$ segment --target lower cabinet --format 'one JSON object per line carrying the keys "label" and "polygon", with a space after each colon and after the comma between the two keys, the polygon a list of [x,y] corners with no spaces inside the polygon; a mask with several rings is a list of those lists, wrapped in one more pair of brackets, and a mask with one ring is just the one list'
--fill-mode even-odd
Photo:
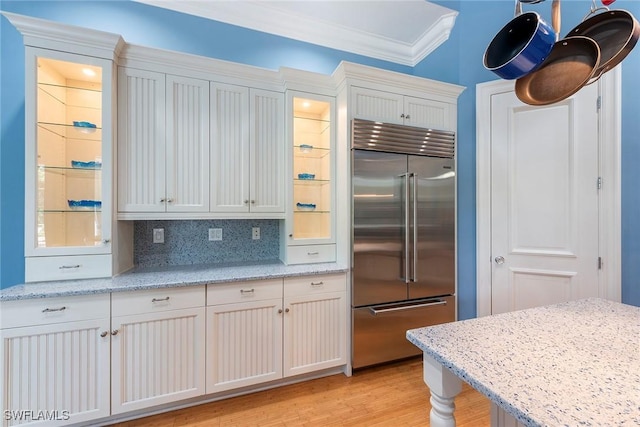
{"label": "lower cabinet", "polygon": [[207,394],[260,383],[346,364],[346,322],[345,307],[346,278],[344,274],[285,279],[207,285]]}
{"label": "lower cabinet", "polygon": [[110,347],[109,343],[110,303],[109,294],[2,302],[0,306],[0,380],[0,410],[3,426],[24,425],[36,425],[59,426],[110,416]]}
{"label": "lower cabinet", "polygon": [[93,295],[0,302],[0,409],[2,426],[25,425],[59,426],[84,422],[213,393],[235,389],[346,364],[346,274],[323,275],[229,283]]}
{"label": "lower cabinet", "polygon": [[205,309],[204,305],[205,293],[203,286],[118,293],[112,295],[111,365],[112,369],[111,400],[111,413],[117,414],[203,395],[205,391],[204,375],[205,371]]}

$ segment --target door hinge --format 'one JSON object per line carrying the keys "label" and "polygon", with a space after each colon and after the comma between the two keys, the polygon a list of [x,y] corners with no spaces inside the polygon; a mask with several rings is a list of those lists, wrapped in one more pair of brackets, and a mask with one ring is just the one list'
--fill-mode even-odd
{"label": "door hinge", "polygon": [[597,179],[597,188],[599,191],[602,187],[602,179],[603,178],[599,177]]}
{"label": "door hinge", "polygon": [[600,111],[601,107],[601,102],[602,104],[601,97],[602,96],[598,96],[596,103],[597,111]]}
{"label": "door hinge", "polygon": [[602,263],[602,258],[600,257],[598,257],[598,270],[601,270],[602,269],[603,261]]}

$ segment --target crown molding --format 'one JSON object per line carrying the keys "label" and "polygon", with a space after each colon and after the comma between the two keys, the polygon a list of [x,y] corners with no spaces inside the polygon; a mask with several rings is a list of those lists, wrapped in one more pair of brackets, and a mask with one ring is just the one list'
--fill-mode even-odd
{"label": "crown molding", "polygon": [[343,61],[338,66],[332,75],[335,82],[335,86],[338,87],[344,83],[353,84],[362,84],[366,82],[369,85],[379,85],[382,87],[387,87],[392,86],[399,89],[410,92],[427,92],[432,99],[439,99],[446,102],[457,99],[466,87],[458,85],[386,70],[382,73],[380,69],[374,67]]}
{"label": "crown molding", "polygon": [[413,67],[448,39],[455,22],[458,12],[453,10],[443,15],[419,37],[411,43],[393,39],[369,32],[302,16],[293,16],[285,11],[274,8],[256,1],[247,2],[227,1],[218,1],[213,8],[211,2],[199,1],[154,0],[135,0],[141,3],[202,17],[250,29],[339,50]]}
{"label": "crown molding", "polygon": [[26,46],[38,47],[66,51],[72,51],[81,54],[115,61],[125,44],[123,38],[119,35],[50,21],[7,12],[1,12],[22,35]]}

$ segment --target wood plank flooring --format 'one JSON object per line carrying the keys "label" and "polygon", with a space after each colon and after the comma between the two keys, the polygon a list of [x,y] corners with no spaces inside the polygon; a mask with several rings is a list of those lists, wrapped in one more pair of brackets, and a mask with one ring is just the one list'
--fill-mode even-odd
{"label": "wood plank flooring", "polygon": [[[429,390],[422,380],[422,358],[357,371],[349,378],[341,374],[246,395],[117,424],[118,427],[233,427],[257,426],[262,427],[289,426],[429,426]],[[462,427],[484,427],[490,425],[490,401],[465,383],[462,391],[455,401],[457,426]]]}

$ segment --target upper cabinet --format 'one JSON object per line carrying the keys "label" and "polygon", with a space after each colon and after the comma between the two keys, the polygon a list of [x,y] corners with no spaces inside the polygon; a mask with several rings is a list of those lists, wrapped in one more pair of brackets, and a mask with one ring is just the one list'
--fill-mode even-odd
{"label": "upper cabinet", "polygon": [[290,157],[289,212],[287,224],[288,234],[286,260],[288,264],[335,261],[335,199],[334,194],[335,176],[335,98],[327,96],[293,91],[288,92],[290,145],[289,149]]}
{"label": "upper cabinet", "polygon": [[120,67],[118,77],[118,119],[119,123],[118,140],[118,183],[119,197],[118,208],[119,212],[174,213],[179,212],[207,212],[209,208],[209,85],[207,81],[158,73],[154,72]]}
{"label": "upper cabinet", "polygon": [[455,130],[455,104],[428,99],[426,93],[424,98],[396,93],[354,86],[351,90],[352,108],[353,117],[389,123],[395,123],[418,127],[446,130]]}
{"label": "upper cabinet", "polygon": [[240,86],[211,82],[211,211],[223,213],[284,213],[284,97],[282,93]]}
{"label": "upper cabinet", "polygon": [[118,252],[121,244],[126,246],[133,228],[115,223],[113,196],[115,85],[115,53],[123,42],[119,36],[90,30],[84,31],[71,27],[64,37],[79,37],[72,50],[68,43],[60,38],[66,26],[12,14],[3,13],[24,36],[25,52],[25,282],[34,281],[108,277],[132,266],[132,258]]}

